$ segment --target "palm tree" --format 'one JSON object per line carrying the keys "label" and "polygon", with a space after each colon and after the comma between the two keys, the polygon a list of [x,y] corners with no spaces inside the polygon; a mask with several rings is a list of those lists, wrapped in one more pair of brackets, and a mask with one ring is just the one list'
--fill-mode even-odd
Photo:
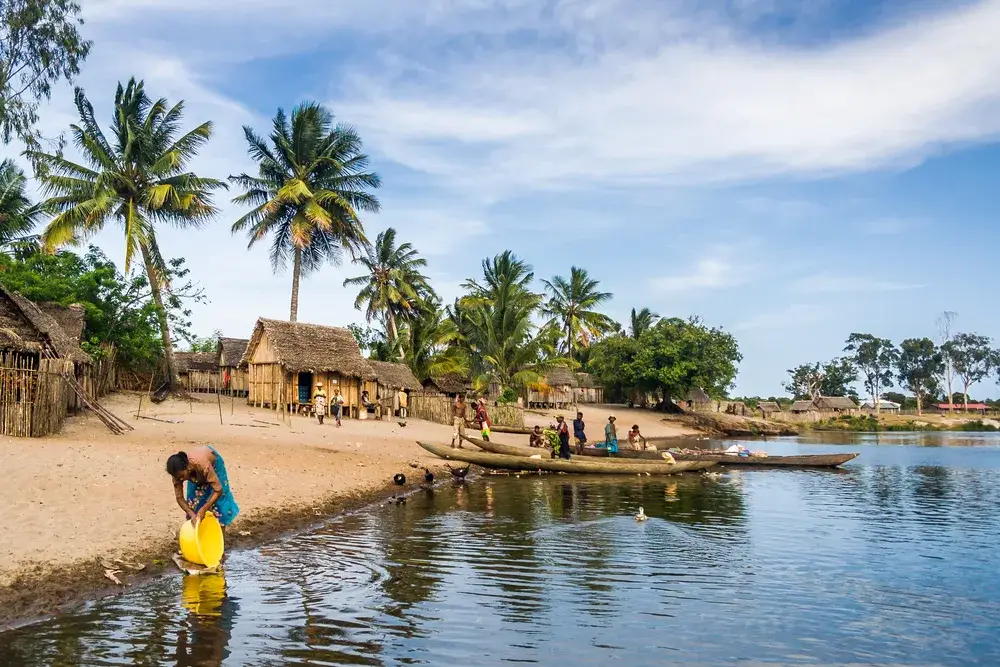
{"label": "palm tree", "polygon": [[401,336],[403,343],[404,360],[418,378],[422,380],[451,373],[468,374],[469,368],[467,352],[457,344],[458,336],[457,327],[441,307],[440,301],[435,295],[419,304],[414,313],[407,322]]}
{"label": "palm tree", "polygon": [[396,246],[396,229],[388,228],[377,236],[375,243],[358,261],[368,270],[367,274],[344,280],[344,286],[360,286],[361,290],[355,300],[355,309],[365,308],[367,322],[380,318],[385,325],[388,343],[393,343],[398,335],[398,319],[412,316],[421,300],[429,297],[433,292],[421,270],[427,263],[408,242]]}
{"label": "palm tree", "polygon": [[614,321],[593,309],[613,298],[611,293],[598,291],[599,281],[590,278],[586,270],[572,266],[569,280],[559,276],[554,277],[551,281],[542,281],[550,296],[541,313],[552,318],[552,323],[558,326],[565,333],[565,348],[572,361],[577,341],[582,346],[587,346],[594,338],[614,329]]}
{"label": "palm tree", "polygon": [[100,231],[112,219],[121,225],[125,236],[125,273],[129,272],[136,253],[140,255],[156,309],[162,337],[167,381],[171,389],[179,386],[173,354],[173,348],[163,294],[170,289],[168,267],[162,256],[156,235],[157,222],[183,228],[198,228],[217,213],[212,201],[212,190],[227,187],[220,181],[199,177],[185,170],[200,148],[211,137],[213,123],[207,122],[178,137],[184,101],[169,108],[165,98],[153,102],[145,92],[143,83],[132,78],[124,88],[119,82],[116,93],[110,140],[97,123],[92,106],[81,89],[76,88],[75,101],[81,122],[70,127],[74,143],[84,157],[85,165],[72,162],[59,155],[30,151],[26,154],[44,168],[42,180],[44,194],[50,197],[44,206],[57,213],[42,234],[42,242],[50,249],[69,244],[78,244]]}
{"label": "palm tree", "polygon": [[32,203],[25,193],[26,179],[21,169],[10,159],[0,160],[0,249],[6,249],[13,245],[24,241],[26,236],[32,231],[41,214],[41,207]]}
{"label": "palm tree", "polygon": [[293,109],[290,122],[280,107],[275,117],[269,143],[247,126],[243,127],[249,154],[258,164],[258,176],[231,176],[230,180],[244,190],[233,202],[254,206],[253,210],[232,224],[233,233],[247,230],[250,248],[268,235],[272,236],[270,259],[275,272],[282,270],[290,257],[293,265],[290,321],[297,321],[300,278],[318,270],[326,261],[338,265],[345,249],[354,257],[368,245],[358,211],[377,212],[381,205],[371,192],[380,186],[379,176],[367,171],[369,157],[361,152],[363,142],[352,128],[333,124],[333,115],[318,103],[305,103]]}
{"label": "palm tree", "polygon": [[630,327],[630,334],[633,339],[638,339],[643,333],[651,328],[660,317],[658,314],[654,313],[648,308],[643,308],[637,313],[636,309],[632,308],[631,312]]}

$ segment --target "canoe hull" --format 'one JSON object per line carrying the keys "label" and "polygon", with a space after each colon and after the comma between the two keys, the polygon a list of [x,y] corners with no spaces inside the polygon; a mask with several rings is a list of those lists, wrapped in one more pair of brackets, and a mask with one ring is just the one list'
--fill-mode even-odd
{"label": "canoe hull", "polygon": [[418,442],[423,449],[442,458],[478,465],[486,468],[519,471],[538,471],[589,474],[630,474],[670,475],[685,472],[703,470],[716,465],[715,461],[686,461],[673,464],[645,462],[628,462],[622,461],[608,462],[595,459],[581,460],[580,458],[571,460],[544,458],[531,458],[463,449],[453,449],[446,445]]}
{"label": "canoe hull", "polygon": [[785,467],[802,468],[806,467],[821,468],[833,468],[841,465],[859,456],[859,452],[845,454],[828,454],[793,456],[741,457],[722,454],[675,454],[675,459],[679,461],[712,461],[727,467]]}
{"label": "canoe hull", "polygon": [[653,451],[646,451],[623,449],[620,448],[618,454],[613,457],[611,457],[606,448],[588,447],[583,448],[582,456],[596,457],[615,460],[628,459],[639,461],[643,461],[647,460],[654,461],[664,461],[663,452]]}

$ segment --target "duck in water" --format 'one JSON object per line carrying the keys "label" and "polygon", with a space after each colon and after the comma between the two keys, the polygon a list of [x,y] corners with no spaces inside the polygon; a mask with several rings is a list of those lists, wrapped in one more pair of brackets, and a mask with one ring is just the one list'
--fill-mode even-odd
{"label": "duck in water", "polygon": [[642,522],[647,520],[648,516],[644,514],[644,509],[640,506],[638,514],[634,517],[637,522]]}

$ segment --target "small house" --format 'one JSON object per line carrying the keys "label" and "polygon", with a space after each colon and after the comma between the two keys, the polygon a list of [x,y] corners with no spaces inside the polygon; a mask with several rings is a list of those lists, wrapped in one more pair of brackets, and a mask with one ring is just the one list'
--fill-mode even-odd
{"label": "small house", "polygon": [[577,404],[592,404],[604,402],[604,388],[598,384],[591,374],[587,373],[576,373],[577,382],[577,386],[574,390],[574,399]]}
{"label": "small house", "polygon": [[528,407],[552,407],[558,409],[574,404],[574,390],[578,385],[578,381],[574,373],[565,367],[557,366],[546,372],[545,376],[537,383],[530,384],[528,388],[527,403]]}
{"label": "small house", "polygon": [[244,353],[242,365],[246,364],[248,385],[248,404],[260,407],[283,408],[291,412],[310,412],[317,385],[322,382],[328,397],[339,391],[345,399],[344,417],[359,418],[362,392],[367,390],[370,397],[375,397],[377,389],[374,372],[368,360],[363,357],[356,340],[349,330],[343,328],[259,318]]}
{"label": "small house", "polygon": [[989,408],[988,404],[980,403],[970,403],[966,406],[962,403],[954,403],[952,404],[944,403],[933,405],[932,409],[939,412],[948,413],[965,411],[967,406],[968,411],[980,414],[985,414]]}
{"label": "small house", "polygon": [[814,402],[818,411],[839,414],[856,414],[859,409],[859,405],[849,396],[829,397],[824,396],[816,398]]}
{"label": "small house", "polygon": [[218,343],[216,355],[219,377],[219,386],[224,394],[236,396],[247,396],[247,369],[240,364],[250,340],[243,339],[220,337]]}
{"label": "small house", "polygon": [[777,413],[782,412],[781,406],[776,402],[772,401],[762,401],[758,403],[758,409],[765,419]]}
{"label": "small house", "polygon": [[690,390],[685,397],[685,404],[686,409],[701,412],[712,412],[716,411],[716,402],[712,400],[710,396],[701,387]]}
{"label": "small house", "polygon": [[190,392],[205,393],[214,393],[218,387],[218,368],[216,355],[212,353],[186,352],[175,352],[174,357],[176,371],[182,387]]}
{"label": "small house", "polygon": [[408,394],[421,389],[421,384],[406,364],[394,362],[385,362],[368,360],[376,376],[377,392],[375,398],[383,404],[383,414],[394,414],[396,407],[395,397],[400,390]]}
{"label": "small house", "polygon": [[[879,413],[897,414],[901,411],[901,404],[885,399],[879,399]],[[871,399],[867,399],[861,406],[862,410],[866,412],[874,412],[874,405]]]}
{"label": "small house", "polygon": [[77,396],[70,386],[92,362],[91,357],[81,349],[78,340],[66,332],[51,313],[57,313],[77,334],[79,315],[70,308],[63,312],[59,306],[46,304],[47,311],[37,304],[0,284],[0,434],[25,437],[38,437],[57,432],[61,427],[69,408],[76,406]]}
{"label": "small house", "polygon": [[793,402],[789,410],[792,414],[803,414],[811,412],[818,412],[818,409],[814,402],[810,400],[798,400]]}
{"label": "small house", "polygon": [[451,396],[460,394],[464,396],[471,394],[473,390],[473,382],[467,377],[457,373],[450,373],[435,377],[425,379],[422,384],[423,389],[427,392],[433,394],[442,394]]}

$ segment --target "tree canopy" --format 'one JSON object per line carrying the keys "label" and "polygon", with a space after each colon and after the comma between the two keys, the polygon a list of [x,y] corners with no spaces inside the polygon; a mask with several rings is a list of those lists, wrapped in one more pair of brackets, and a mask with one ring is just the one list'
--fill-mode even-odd
{"label": "tree canopy", "polygon": [[938,378],[944,371],[944,361],[942,353],[930,338],[908,339],[902,341],[897,365],[899,382],[914,394],[918,414],[922,413],[924,396],[938,392]]}
{"label": "tree canopy", "polygon": [[857,368],[864,380],[864,385],[872,400],[876,413],[880,412],[880,402],[882,390],[893,386],[894,374],[899,353],[890,340],[877,337],[871,334],[852,333],[847,339],[844,350],[852,354],[851,359],[852,364]]}

